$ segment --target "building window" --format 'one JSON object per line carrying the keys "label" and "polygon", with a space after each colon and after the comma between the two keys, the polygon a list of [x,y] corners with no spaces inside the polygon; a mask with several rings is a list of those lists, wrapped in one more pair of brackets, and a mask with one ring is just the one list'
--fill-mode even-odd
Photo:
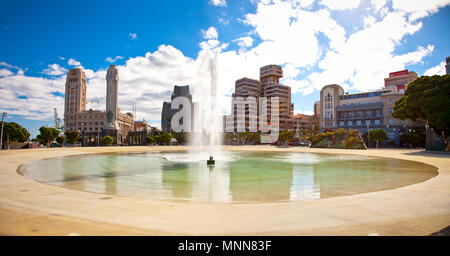
{"label": "building window", "polygon": [[357,126],[361,126],[361,120],[357,120],[356,123]]}
{"label": "building window", "polygon": [[391,119],[389,119],[388,122],[389,125],[392,125],[393,124],[393,120]]}
{"label": "building window", "polygon": [[388,104],[392,104],[392,99],[389,99],[387,100]]}
{"label": "building window", "polygon": [[344,121],[340,121],[340,125],[339,123],[340,126],[344,126]]}
{"label": "building window", "polygon": [[374,120],[374,124],[376,125],[380,125],[381,124],[380,120],[376,119],[378,120]]}
{"label": "building window", "polygon": [[381,116],[381,110],[376,110],[375,112],[376,116]]}
{"label": "building window", "polygon": [[366,125],[370,125],[371,124],[370,120],[366,120],[365,123]]}
{"label": "building window", "polygon": [[325,98],[325,102],[331,102],[332,100],[332,96],[328,93]]}
{"label": "building window", "polygon": [[348,121],[348,126],[352,126],[353,124],[353,122],[352,121]]}

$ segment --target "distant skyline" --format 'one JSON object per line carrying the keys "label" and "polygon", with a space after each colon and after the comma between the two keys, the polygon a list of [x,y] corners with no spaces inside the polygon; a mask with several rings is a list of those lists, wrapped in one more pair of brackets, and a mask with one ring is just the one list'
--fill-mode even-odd
{"label": "distant skyline", "polygon": [[57,108],[61,119],[63,115],[65,73],[73,67],[82,67],[88,76],[87,108],[105,109],[105,71],[113,62],[119,70],[119,105],[122,112],[132,112],[132,105],[136,104],[138,120],[146,119],[152,125],[159,127],[163,100],[168,101],[174,85],[191,85],[194,102],[200,100],[195,96],[206,84],[200,72],[206,51],[218,52],[220,105],[224,112],[228,111],[235,80],[244,77],[259,79],[259,68],[268,64],[282,65],[285,74],[281,83],[292,87],[292,100],[295,106],[295,113],[312,113],[314,101],[318,100],[320,89],[327,84],[338,83],[347,91],[354,92],[379,89],[390,72],[408,69],[420,75],[445,74],[445,58],[450,55],[450,38],[447,31],[450,26],[450,0],[339,0],[275,1],[263,0],[235,1],[225,0],[161,1],[110,1],[106,0],[30,1],[0,1],[0,111],[9,113],[6,121],[14,121],[27,127],[35,138],[39,126],[53,124],[53,109]]}

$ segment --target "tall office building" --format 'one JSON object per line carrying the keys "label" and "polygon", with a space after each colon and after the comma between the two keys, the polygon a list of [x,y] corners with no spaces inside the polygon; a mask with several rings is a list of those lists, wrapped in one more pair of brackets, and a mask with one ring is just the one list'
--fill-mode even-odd
{"label": "tall office building", "polygon": [[[191,105],[191,132],[194,128],[194,104],[192,101],[192,96],[190,92],[189,85],[183,86],[179,86],[175,85],[174,88],[173,92],[171,96],[171,102],[163,102],[163,104],[161,116],[161,130],[167,132],[171,132],[172,130],[171,124],[172,118],[179,110],[180,109],[172,109],[171,106],[173,99],[180,96],[188,98]],[[184,120],[180,120],[180,125],[182,121]]]}
{"label": "tall office building", "polygon": [[69,70],[66,77],[65,94],[64,127],[64,131],[71,130],[82,131],[100,132],[104,124],[105,119],[105,115],[104,111],[96,110],[86,110],[86,106],[87,82],[85,73],[79,68],[74,68]]}
{"label": "tall office building", "polygon": [[[65,92],[64,130],[79,131],[82,137],[82,145],[98,145],[98,140],[101,136],[110,135],[115,138],[114,144],[122,144],[128,132],[133,129],[134,123],[133,115],[130,113],[122,114],[118,105],[118,72],[113,64],[108,70],[106,78],[107,80],[107,91],[106,96],[107,105],[106,107],[107,111],[101,110],[86,109],[86,103],[87,83],[85,73],[79,68],[74,68],[68,71],[66,79]],[[110,112],[111,122],[107,125],[108,122],[107,113]]]}
{"label": "tall office building", "polygon": [[71,114],[80,112],[86,109],[86,85],[87,85],[85,73],[79,68],[72,68],[68,73],[66,77],[65,94],[65,119],[67,119],[66,116]]}
{"label": "tall office building", "polygon": [[[260,80],[251,79],[246,77],[236,80],[235,85],[235,91],[232,95],[234,101],[235,97],[241,97],[245,99],[248,97],[254,97],[256,100],[256,106],[245,105],[245,121],[244,128],[247,132],[250,126],[258,127],[258,121],[261,114],[259,107],[259,103],[260,97],[267,97],[267,121],[270,122],[270,112],[271,114],[270,98],[275,97],[279,97],[279,130],[282,131],[294,128],[293,111],[293,105],[291,102],[291,89],[289,86],[281,85],[278,80],[284,75],[281,67],[277,65],[268,65],[260,68]],[[237,113],[238,109],[236,105],[232,104],[232,111],[234,115],[234,120],[227,120],[226,127],[234,127],[234,131],[237,131]],[[256,124],[251,123],[249,119],[249,114],[252,110],[257,116]]]}
{"label": "tall office building", "polygon": [[[292,118],[294,105],[291,102],[291,89],[289,86],[281,85],[278,80],[283,77],[283,72],[281,67],[277,65],[268,65],[260,68],[260,82],[261,84],[260,95],[268,98],[269,99],[273,97],[279,97],[279,112],[280,132],[289,129],[293,129],[294,127]],[[269,106],[268,109],[270,112],[270,104],[268,103]]]}

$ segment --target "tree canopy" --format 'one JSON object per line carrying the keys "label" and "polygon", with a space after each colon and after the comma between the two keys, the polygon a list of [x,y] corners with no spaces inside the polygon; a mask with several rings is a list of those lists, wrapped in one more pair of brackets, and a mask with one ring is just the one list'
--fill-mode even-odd
{"label": "tree canopy", "polygon": [[431,77],[427,76],[423,76],[417,79],[408,85],[405,95],[396,102],[393,111],[392,116],[401,120],[409,119],[414,121],[419,119],[426,120],[432,129],[433,128],[439,135],[442,131],[449,135],[450,129],[450,75],[446,75],[440,76],[436,75]]}
{"label": "tree canopy", "polygon": [[171,134],[167,132],[162,132],[161,134],[154,136],[155,142],[161,145],[165,144],[169,144],[172,138],[173,138],[172,134]]}
{"label": "tree canopy", "polygon": [[63,146],[66,140],[66,137],[64,136],[60,136],[56,138],[57,143],[58,143]]}
{"label": "tree canopy", "polygon": [[387,139],[387,133],[382,129],[377,129],[375,130],[370,130],[369,135],[368,137],[367,134],[368,136],[367,132],[363,134],[363,137],[370,140],[369,143],[373,141],[376,141],[376,145],[377,149],[379,147],[379,143],[382,142]]}
{"label": "tree canopy", "polygon": [[155,141],[154,137],[150,136],[146,136],[146,140],[147,144],[151,144],[155,143]]}
{"label": "tree canopy", "polygon": [[75,144],[80,134],[79,131],[71,131],[69,130],[65,132],[65,135],[68,143],[71,144]]}
{"label": "tree canopy", "polygon": [[281,132],[279,135],[279,141],[282,143],[288,143],[293,139],[295,135],[295,131],[293,130],[288,130]]}
{"label": "tree canopy", "polygon": [[40,132],[40,134],[36,137],[39,141],[41,143],[44,145],[48,145],[47,146],[59,136],[60,132],[59,130],[55,128],[41,126],[39,130]]}
{"label": "tree canopy", "polygon": [[19,142],[23,142],[27,141],[30,135],[30,134],[25,128],[18,124],[14,122],[4,122],[3,139],[4,144],[7,140],[8,134],[9,136],[9,141],[12,142],[16,141]]}

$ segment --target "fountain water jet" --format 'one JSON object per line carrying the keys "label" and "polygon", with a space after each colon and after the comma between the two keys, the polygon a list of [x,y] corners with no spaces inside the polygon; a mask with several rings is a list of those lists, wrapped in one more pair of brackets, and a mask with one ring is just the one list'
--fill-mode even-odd
{"label": "fountain water jet", "polygon": [[[217,58],[218,54],[216,53],[214,57],[214,59],[210,59],[211,89],[211,117],[210,115],[211,123],[211,129],[215,129],[214,125],[215,103],[216,98],[217,74]],[[215,160],[213,158],[214,135],[214,131],[212,130],[210,132],[210,139],[209,143],[210,147],[209,149],[210,153],[210,157],[207,161],[207,165],[213,165],[215,164]]]}
{"label": "fountain water jet", "polygon": [[217,93],[218,79],[218,66],[217,68],[218,56],[217,52],[216,54],[209,52],[202,56],[197,75],[198,79],[195,83],[195,87],[194,97],[199,100],[199,103],[194,105],[194,131],[191,135],[190,142],[191,147],[189,149],[195,155],[209,153],[209,160],[207,160],[207,164],[212,166],[215,162],[214,158],[219,155],[219,160],[221,155],[220,152],[222,124],[221,116],[217,111],[221,108],[216,108],[219,101]]}

